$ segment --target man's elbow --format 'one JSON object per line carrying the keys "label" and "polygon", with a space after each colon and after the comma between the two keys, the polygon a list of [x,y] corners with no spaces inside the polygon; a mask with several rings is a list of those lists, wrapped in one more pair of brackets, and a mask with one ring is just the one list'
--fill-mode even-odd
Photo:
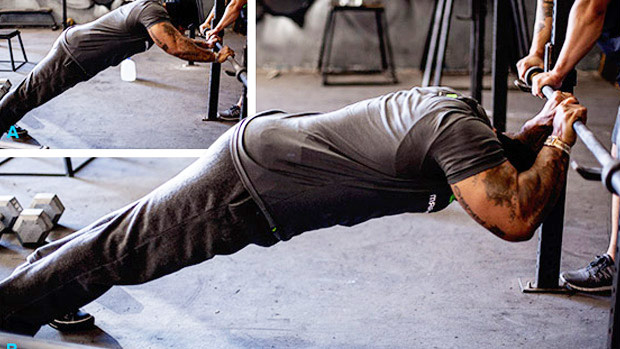
{"label": "man's elbow", "polygon": [[165,45],[161,47],[165,52],[171,55],[176,57],[180,57],[183,53],[183,51],[179,49],[177,45]]}
{"label": "man's elbow", "polygon": [[534,235],[536,231],[537,227],[533,225],[526,222],[513,223],[509,228],[500,230],[488,229],[502,239],[511,242],[521,242],[530,240]]}

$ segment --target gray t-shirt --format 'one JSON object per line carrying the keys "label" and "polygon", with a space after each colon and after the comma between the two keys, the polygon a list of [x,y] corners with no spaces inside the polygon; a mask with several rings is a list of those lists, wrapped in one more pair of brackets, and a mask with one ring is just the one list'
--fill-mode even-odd
{"label": "gray t-shirt", "polygon": [[444,208],[453,200],[450,185],[507,161],[503,149],[483,109],[448,88],[413,88],[356,103],[336,111],[322,114],[303,114],[291,115],[279,113],[251,118],[239,125],[231,142],[231,149],[237,169],[246,187],[266,216],[276,236],[284,241],[305,231],[341,224],[349,226],[377,217],[408,212],[435,212]]}
{"label": "gray t-shirt", "polygon": [[162,5],[156,0],[139,0],[123,6],[107,14],[92,22],[69,28],[63,35],[60,42],[65,51],[92,77],[108,67],[117,65],[130,56],[146,51],[152,46],[153,42],[146,30],[155,24],[165,21],[170,21],[170,17]]}

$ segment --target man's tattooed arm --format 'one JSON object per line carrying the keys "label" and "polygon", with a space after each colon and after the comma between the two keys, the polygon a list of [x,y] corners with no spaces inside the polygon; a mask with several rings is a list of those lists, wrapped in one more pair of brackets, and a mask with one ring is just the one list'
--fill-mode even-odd
{"label": "man's tattooed arm", "polygon": [[531,48],[530,51],[530,55],[536,54],[542,57],[545,45],[550,39],[551,35],[553,11],[553,0],[537,0],[537,7],[535,23],[535,30]]}
{"label": "man's tattooed arm", "polygon": [[152,26],[148,30],[149,34],[156,44],[167,53],[182,59],[190,61],[203,62],[213,62],[217,60],[217,54],[205,48],[198,45],[191,39],[184,36],[169,22],[162,22]]}
{"label": "man's tattooed arm", "polygon": [[502,164],[452,185],[455,196],[467,213],[475,220],[500,238],[510,241],[521,241],[530,239],[535,230],[555,204],[565,184],[568,161],[568,156],[560,150],[552,147],[544,147],[539,153],[533,166],[529,170],[519,173],[508,161]]}

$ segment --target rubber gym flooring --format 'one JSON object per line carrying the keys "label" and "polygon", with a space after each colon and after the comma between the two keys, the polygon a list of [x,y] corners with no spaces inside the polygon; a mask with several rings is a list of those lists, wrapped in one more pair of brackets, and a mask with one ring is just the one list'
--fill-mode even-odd
{"label": "rubber gym flooring", "polygon": [[[209,122],[201,121],[207,114],[209,64],[200,63],[193,67],[187,67],[186,62],[167,54],[156,46],[146,52],[135,56],[138,78],[134,83],[123,82],[120,78],[120,67],[110,67],[87,82],[80,84],[44,105],[32,111],[18,124],[27,129],[42,144],[56,149],[119,148],[154,149],[159,148],[206,148],[211,140],[229,127],[231,123]],[[27,64],[15,72],[0,72],[0,78],[8,78],[15,87],[47,53],[61,32],[48,29],[21,29],[27,56],[32,63]],[[242,91],[242,85],[234,78],[222,73],[219,104],[224,110],[236,103]],[[229,32],[225,37],[225,43],[242,55],[245,37]],[[0,58],[8,59],[8,44],[3,40],[0,44]],[[16,59],[21,60],[21,54],[18,49],[17,40],[13,40]],[[2,69],[9,69],[7,64],[2,64]],[[226,70],[228,63],[223,65]]]}

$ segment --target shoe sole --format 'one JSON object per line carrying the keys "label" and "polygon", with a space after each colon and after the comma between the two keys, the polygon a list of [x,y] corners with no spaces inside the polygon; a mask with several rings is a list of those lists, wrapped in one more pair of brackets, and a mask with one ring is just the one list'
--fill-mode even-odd
{"label": "shoe sole", "polygon": [[611,291],[612,287],[613,286],[607,286],[591,288],[587,288],[579,286],[577,286],[565,280],[563,276],[561,274],[560,278],[561,280],[565,285],[567,288],[572,289],[583,292],[592,292],[590,293],[598,292],[602,292]]}
{"label": "shoe sole", "polygon": [[234,121],[232,122],[240,121],[240,118],[238,117],[230,117],[220,116],[218,113],[218,118],[223,121]]}
{"label": "shoe sole", "polygon": [[94,328],[95,320],[92,315],[80,321],[65,321],[55,320],[47,325],[61,332],[70,332],[88,330]]}

